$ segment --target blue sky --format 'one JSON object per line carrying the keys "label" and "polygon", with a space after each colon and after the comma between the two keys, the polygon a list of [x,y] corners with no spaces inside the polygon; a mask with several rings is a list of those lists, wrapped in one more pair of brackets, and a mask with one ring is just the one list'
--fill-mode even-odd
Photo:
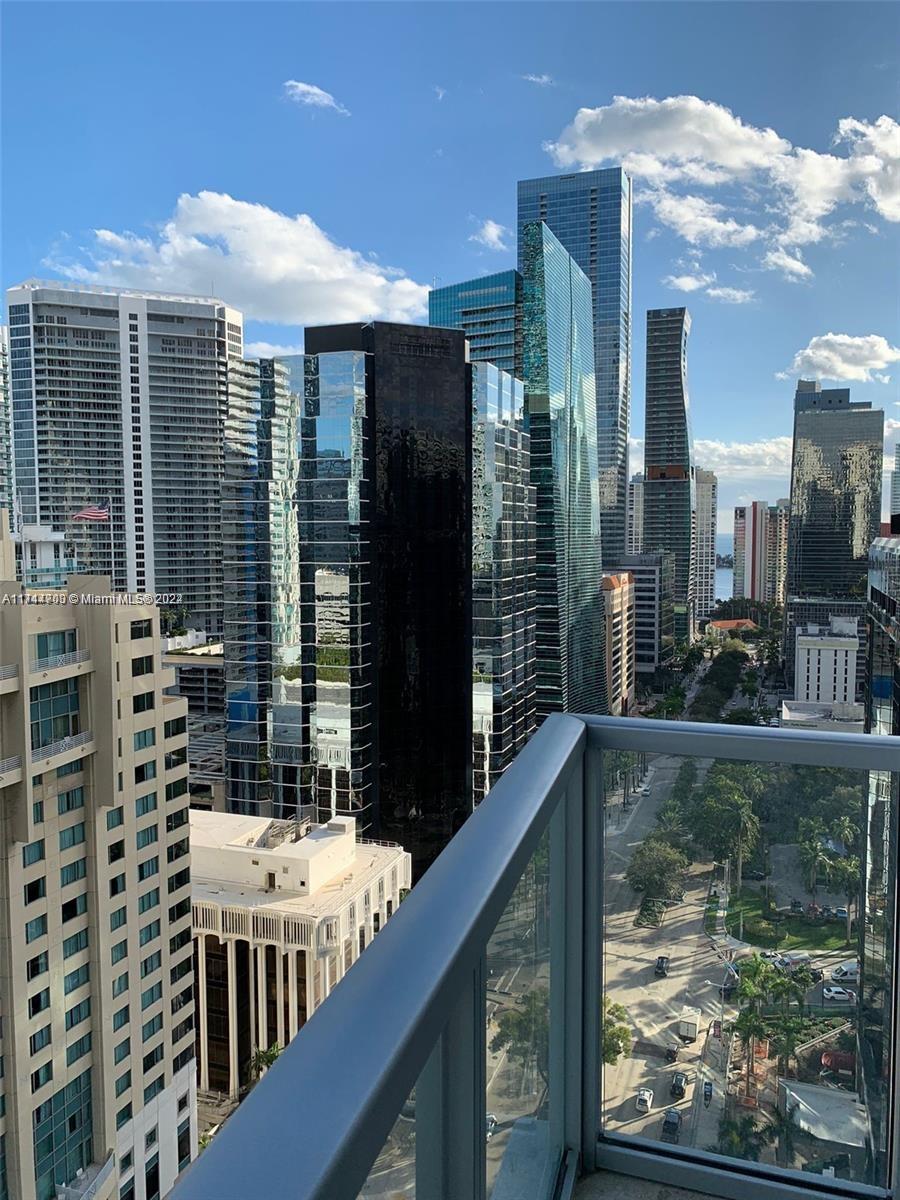
{"label": "blue sky", "polygon": [[642,458],[644,317],[646,308],[687,303],[693,315],[689,376],[697,459],[720,473],[720,529],[729,530],[733,503],[787,494],[793,377],[818,374],[826,387],[841,379],[887,413],[889,453],[900,431],[897,269],[900,222],[900,130],[897,126],[898,8],[885,4],[253,3],[4,4],[4,283],[32,276],[78,278],[164,290],[214,292],[245,311],[248,343],[301,347],[303,324],[381,315],[421,321],[426,287],[513,265],[516,179],[625,160],[635,174],[633,469]]}

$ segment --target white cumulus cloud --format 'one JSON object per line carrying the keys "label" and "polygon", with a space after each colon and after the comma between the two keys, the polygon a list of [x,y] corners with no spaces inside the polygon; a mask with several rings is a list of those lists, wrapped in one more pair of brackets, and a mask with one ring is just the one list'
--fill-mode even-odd
{"label": "white cumulus cloud", "polygon": [[760,230],[751,224],[742,224],[730,217],[722,217],[723,206],[696,195],[677,195],[664,188],[658,188],[642,195],[641,199],[652,206],[658,220],[676,232],[690,244],[714,247],[746,245],[760,237]]}
{"label": "white cumulus cloud", "polygon": [[482,221],[476,231],[469,237],[469,241],[475,242],[491,250],[502,251],[509,249],[505,240],[510,231],[506,227],[489,218]]}
{"label": "white cumulus cloud", "polygon": [[292,100],[300,104],[313,107],[331,109],[342,115],[351,116],[349,110],[335,99],[333,95],[313,84],[294,80],[289,80],[284,83],[285,94]]}
{"label": "white cumulus cloud", "polygon": [[446,89],[439,85],[433,85],[433,91],[436,96],[438,101],[442,101],[446,94]]}
{"label": "white cumulus cloud", "polygon": [[332,240],[308,214],[287,215],[261,204],[236,199],[225,193],[205,191],[180,195],[173,214],[152,237],[99,229],[78,258],[51,258],[44,263],[70,279],[145,289],[206,295],[212,290],[253,319],[280,324],[298,325],[366,320],[376,317],[400,321],[414,321],[427,311],[427,287]]}
{"label": "white cumulus cloud", "polygon": [[768,250],[762,261],[763,267],[781,272],[784,277],[792,281],[811,278],[813,274],[812,269],[803,261],[798,252],[793,255],[781,246]]}
{"label": "white cumulus cloud", "polygon": [[792,436],[778,436],[753,442],[724,442],[719,440],[695,439],[695,461],[714,471],[722,480],[761,479],[782,479],[790,473],[792,446]]}
{"label": "white cumulus cloud", "polygon": [[244,344],[244,353],[247,358],[268,358],[300,355],[305,352],[302,344],[289,345],[264,341],[256,341]]}
{"label": "white cumulus cloud", "polygon": [[885,368],[900,360],[900,348],[892,346],[883,336],[875,334],[856,336],[845,334],[829,333],[812,337],[805,348],[797,352],[789,368],[780,377],[794,376],[839,381],[888,382],[890,377],[884,373]]}
{"label": "white cumulus cloud", "polygon": [[538,74],[526,73],[521,76],[522,79],[533,84],[544,87],[555,85],[555,80],[548,74]]}
{"label": "white cumulus cloud", "polygon": [[663,278],[661,282],[665,285],[673,289],[685,292],[694,292],[705,288],[715,280],[715,274],[698,273],[694,274],[686,273],[679,275],[670,275]]}
{"label": "white cumulus cloud", "polygon": [[751,302],[755,296],[755,292],[751,289],[744,289],[727,286],[716,286],[706,288],[706,293],[709,297],[731,304],[742,304]]}

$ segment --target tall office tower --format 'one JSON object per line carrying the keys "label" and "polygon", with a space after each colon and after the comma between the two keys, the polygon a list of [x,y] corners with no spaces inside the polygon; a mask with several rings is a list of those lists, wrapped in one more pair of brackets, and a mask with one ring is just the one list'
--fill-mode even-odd
{"label": "tall office tower", "polygon": [[[79,575],[70,581],[69,592],[100,597],[97,603],[18,605],[0,608],[3,827],[0,981],[3,1070],[0,1086],[0,1179],[15,1200],[52,1200],[59,1195],[126,1198],[164,1196],[197,1150],[185,701],[163,695],[171,673],[160,668],[159,613],[151,606],[113,604],[106,579]],[[2,591],[17,591],[6,555]]]}
{"label": "tall office tower", "polygon": [[523,379],[522,277],[518,271],[509,270],[435,289],[429,293],[429,325],[438,327],[463,329],[469,342],[469,357],[472,362],[487,361],[518,378]]}
{"label": "tall office tower", "polygon": [[640,554],[643,546],[643,473],[633,474],[628,486],[627,505],[626,538],[626,551],[630,554]]}
{"label": "tall office tower", "polygon": [[717,532],[717,477],[713,472],[697,467],[696,472],[697,516],[696,521],[696,562],[695,607],[697,619],[708,617],[715,605],[716,536]]}
{"label": "tall office tower", "polygon": [[14,482],[13,477],[11,407],[9,387],[9,334],[7,325],[0,325],[0,507],[7,509],[12,526],[15,527],[14,510]]}
{"label": "tall office tower", "polygon": [[[30,281],[8,290],[14,461],[23,522],[65,533],[82,570],[111,577],[113,589],[178,597],[165,605],[183,611],[182,619],[215,635],[221,632],[221,526],[222,445],[228,359],[242,354],[242,316],[216,299],[183,297],[67,283]],[[110,505],[108,520],[74,519],[82,510]]]}
{"label": "tall office tower", "polygon": [[601,580],[601,542],[597,474],[595,386],[590,281],[544,222],[534,221],[523,225],[520,245],[524,266],[524,368],[527,421],[531,439],[531,475],[536,488],[536,697],[538,721],[553,711],[606,713],[607,707]]}
{"label": "tall office tower", "polygon": [[476,363],[472,365],[474,419],[472,449],[473,758],[473,796],[478,804],[525,744],[535,727],[535,488],[530,479],[530,438],[524,427],[524,388],[520,381],[489,363]]}
{"label": "tall office tower", "polygon": [[306,804],[316,804],[321,821],[341,813],[355,817],[359,827],[409,847],[418,876],[472,811],[472,382],[462,332],[377,322],[306,330],[306,354],[234,368],[229,406],[224,500],[227,745],[227,802],[233,811],[286,818]]}
{"label": "tall office tower", "polygon": [[[892,1105],[891,1066],[896,1020],[890,996],[897,971],[894,924],[889,918],[897,886],[896,828],[900,804],[900,772],[870,771],[861,855],[863,876],[860,948],[860,994],[867,998],[858,1012],[859,1088],[868,1116],[874,1174],[885,1163]],[[869,550],[867,624],[868,632],[868,664],[865,697],[867,734],[900,736],[900,537],[877,538]]]}
{"label": "tall office tower", "polygon": [[826,597],[864,596],[868,548],[879,533],[881,503],[884,412],[872,409],[870,402],[851,402],[849,388],[823,389],[817,381],[799,380],[795,394],[792,473],[790,504],[787,589],[790,596]]}
{"label": "tall office tower", "polygon": [[671,554],[643,553],[634,555],[626,555],[616,567],[617,573],[630,575],[633,581],[634,597],[634,653],[636,674],[644,677],[645,682],[669,669],[674,653],[674,558]]}
{"label": "tall office tower", "polygon": [[354,818],[337,817],[324,824],[190,810],[194,928],[198,982],[197,1006],[199,1087],[236,1100],[253,1082],[251,1067],[254,1050],[287,1045],[321,1004],[396,910],[405,890],[411,886],[409,855],[397,844],[357,842]]}
{"label": "tall office tower", "polygon": [[891,474],[890,495],[890,520],[891,532],[893,536],[900,535],[900,442],[895,448],[895,465]]}
{"label": "tall office tower", "polygon": [[783,607],[786,599],[790,501],[784,497],[768,507],[767,530],[766,581],[765,600]]}
{"label": "tall office tower", "polygon": [[588,277],[592,288],[598,469],[604,565],[615,563],[626,550],[626,517],[628,473],[628,441],[631,395],[631,264],[632,186],[630,177],[620,167],[545,177],[518,182],[518,246],[520,271],[525,272],[524,227],[530,221],[543,220]]}
{"label": "tall office tower", "polygon": [[604,572],[602,583],[604,598],[604,607],[607,672],[607,688],[610,715],[627,715],[633,707],[635,698],[635,590],[633,577],[627,572],[614,573]]}
{"label": "tall office tower", "polygon": [[686,308],[648,310],[647,317],[647,345],[643,541],[645,552],[663,551],[673,554],[675,566],[674,615],[676,640],[690,640],[693,635],[695,612],[696,489],[687,382],[687,342],[692,320]]}

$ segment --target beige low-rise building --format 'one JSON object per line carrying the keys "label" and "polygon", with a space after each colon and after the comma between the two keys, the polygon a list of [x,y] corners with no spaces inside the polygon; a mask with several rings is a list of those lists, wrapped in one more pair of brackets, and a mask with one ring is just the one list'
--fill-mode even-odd
{"label": "beige low-rise building", "polygon": [[605,573],[602,578],[605,620],[607,691],[610,715],[626,715],[633,709],[635,698],[635,588],[632,573],[626,572]]}
{"label": "beige low-rise building", "polygon": [[398,845],[357,840],[355,819],[337,816],[324,825],[191,809],[190,815],[193,913],[197,989],[199,1077],[200,1093],[218,1092],[236,1100],[252,1078],[252,1062],[257,1051],[288,1044],[395,911],[411,880],[411,857]]}

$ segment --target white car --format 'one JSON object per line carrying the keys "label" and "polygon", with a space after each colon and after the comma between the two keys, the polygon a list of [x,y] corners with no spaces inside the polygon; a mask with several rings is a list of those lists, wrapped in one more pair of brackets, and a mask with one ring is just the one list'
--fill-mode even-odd
{"label": "white car", "polygon": [[636,1098],[636,1111],[645,1113],[651,1111],[654,1095],[652,1089],[642,1088],[638,1090]]}
{"label": "white car", "polygon": [[857,999],[856,993],[848,989],[841,987],[831,985],[823,987],[823,1000],[835,1003],[844,1003],[855,1004]]}

